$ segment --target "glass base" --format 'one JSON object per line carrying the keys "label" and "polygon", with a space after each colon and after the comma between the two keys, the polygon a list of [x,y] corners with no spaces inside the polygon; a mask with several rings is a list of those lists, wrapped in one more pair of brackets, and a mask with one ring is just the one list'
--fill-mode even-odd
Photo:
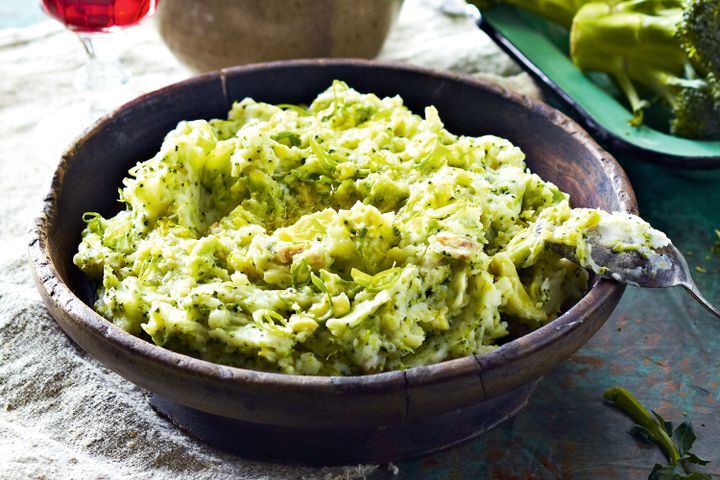
{"label": "glass base", "polygon": [[119,61],[113,45],[105,35],[101,34],[94,35],[86,34],[78,34],[87,55],[85,64],[74,74],[74,88],[81,93],[89,103],[88,117],[91,123],[99,117],[115,108],[131,97],[129,86],[130,76]]}
{"label": "glass base", "polygon": [[95,59],[87,62],[75,72],[74,79],[74,85],[77,90],[85,92],[102,91],[106,91],[124,87],[129,83],[130,77],[118,60],[104,61]]}

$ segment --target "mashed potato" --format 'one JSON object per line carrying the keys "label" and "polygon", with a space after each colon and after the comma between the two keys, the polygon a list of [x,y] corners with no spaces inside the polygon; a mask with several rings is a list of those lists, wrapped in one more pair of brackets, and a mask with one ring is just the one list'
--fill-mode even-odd
{"label": "mashed potato", "polygon": [[118,326],[161,346],[214,362],[248,368],[299,374],[344,375],[370,373],[422,365],[493,349],[513,325],[535,328],[555,318],[562,307],[578,300],[586,289],[587,271],[544,247],[549,237],[561,233],[565,242],[577,246],[583,229],[597,223],[598,211],[570,209],[566,193],[527,170],[522,152],[505,139],[492,136],[471,137],[449,134],[434,107],[426,107],[423,118],[410,112],[399,97],[385,98],[359,93],[338,80],[308,106],[258,104],[250,98],[234,104],[227,120],[181,122],[166,138],[158,154],[132,168],[119,195],[126,208],[110,219],[90,212],[75,262],[87,275],[100,281],[95,309]]}

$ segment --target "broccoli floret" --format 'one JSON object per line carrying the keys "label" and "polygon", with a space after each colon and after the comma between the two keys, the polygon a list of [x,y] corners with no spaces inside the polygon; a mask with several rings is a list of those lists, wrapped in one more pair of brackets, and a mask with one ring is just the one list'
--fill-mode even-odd
{"label": "broccoli floret", "polygon": [[571,56],[576,65],[583,70],[604,72],[613,76],[626,96],[634,114],[632,125],[642,124],[643,111],[650,103],[639,95],[637,87],[648,90],[668,104],[671,110],[670,130],[673,134],[689,138],[706,139],[720,139],[720,85],[718,73],[720,69],[720,4],[703,0],[622,0],[589,3],[580,8],[574,18],[571,28]]}
{"label": "broccoli floret", "polygon": [[670,127],[673,134],[691,139],[720,139],[720,103],[714,97],[708,84],[700,80],[679,79],[673,77],[669,80],[665,89],[673,95],[667,99],[672,108],[673,114]]}
{"label": "broccoli floret", "polygon": [[704,73],[713,75],[717,78],[720,74],[720,1],[714,0],[691,0],[683,11],[683,18],[677,25],[677,32],[680,42],[696,69]]}
{"label": "broccoli floret", "polygon": [[672,117],[670,121],[670,130],[673,134],[687,138],[696,139],[715,139],[720,138],[720,103],[714,98],[712,89],[708,83],[701,79],[693,79],[681,78],[662,72],[653,72],[647,71],[644,75],[646,79],[652,80],[654,84],[653,90],[660,92],[664,101],[671,107]]}

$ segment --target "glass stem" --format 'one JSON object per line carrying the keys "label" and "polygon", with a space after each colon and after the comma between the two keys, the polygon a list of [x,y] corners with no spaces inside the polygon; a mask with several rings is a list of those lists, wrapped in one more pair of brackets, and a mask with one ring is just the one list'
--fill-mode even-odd
{"label": "glass stem", "polygon": [[91,36],[87,34],[78,34],[80,40],[87,55],[87,60],[85,61],[92,62],[97,60],[96,55],[94,47]]}
{"label": "glass stem", "polygon": [[94,40],[93,35],[79,32],[78,36],[86,53],[86,60],[84,66],[77,71],[75,78],[75,85],[78,90],[87,92],[90,91],[108,91],[123,87],[124,85],[128,83],[129,77],[120,64],[113,52],[97,48],[97,44]]}

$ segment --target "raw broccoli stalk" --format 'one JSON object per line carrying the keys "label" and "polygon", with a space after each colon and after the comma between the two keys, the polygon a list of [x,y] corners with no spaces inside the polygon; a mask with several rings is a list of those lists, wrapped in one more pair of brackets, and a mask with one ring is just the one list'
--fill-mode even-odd
{"label": "raw broccoli stalk", "polygon": [[560,25],[570,28],[574,16],[583,4],[587,3],[592,0],[469,0],[481,9],[486,9],[496,4],[509,4],[531,12]]}
{"label": "raw broccoli stalk", "polygon": [[641,124],[643,112],[649,103],[641,98],[637,90],[638,86],[651,91],[671,107],[670,133],[689,138],[708,139],[720,138],[720,68],[720,2],[701,0],[622,0],[615,2],[592,2],[581,7],[573,19],[571,30],[571,55],[575,64],[583,70],[604,72],[612,75],[627,98],[634,114],[633,125]]}

